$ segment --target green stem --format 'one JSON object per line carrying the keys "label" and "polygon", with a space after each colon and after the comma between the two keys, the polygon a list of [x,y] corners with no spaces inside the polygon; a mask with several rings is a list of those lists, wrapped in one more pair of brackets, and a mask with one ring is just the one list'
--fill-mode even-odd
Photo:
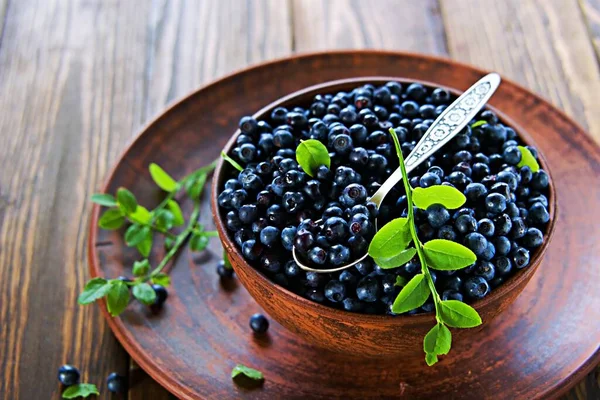
{"label": "green stem", "polygon": [[151,223],[146,223],[144,222],[131,217],[132,216],[128,216],[126,217],[130,222],[135,223],[143,226],[147,226],[149,227],[153,230],[157,231],[172,239],[173,239],[177,236],[176,235],[168,231],[158,227],[155,224]]}
{"label": "green stem", "polygon": [[416,229],[414,214],[414,207],[412,199],[412,188],[409,183],[408,176],[406,170],[403,155],[400,146],[400,144],[394,129],[390,127],[390,132],[394,142],[399,160],[400,167],[402,172],[402,180],[406,192],[408,215],[408,221],[411,234],[421,265],[422,272],[427,280],[428,286],[432,295],[436,312],[436,320],[440,323],[439,312],[439,304],[441,301],[440,297],[436,289],[428,267],[426,261],[421,241],[419,240]]}

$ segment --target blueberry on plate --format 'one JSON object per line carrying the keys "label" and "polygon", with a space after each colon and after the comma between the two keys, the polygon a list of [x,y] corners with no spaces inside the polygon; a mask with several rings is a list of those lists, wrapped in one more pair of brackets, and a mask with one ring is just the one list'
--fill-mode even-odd
{"label": "blueberry on plate", "polygon": [[263,315],[259,313],[256,313],[251,316],[249,323],[251,328],[255,333],[260,334],[264,333],[268,330],[269,326],[269,322],[267,318]]}

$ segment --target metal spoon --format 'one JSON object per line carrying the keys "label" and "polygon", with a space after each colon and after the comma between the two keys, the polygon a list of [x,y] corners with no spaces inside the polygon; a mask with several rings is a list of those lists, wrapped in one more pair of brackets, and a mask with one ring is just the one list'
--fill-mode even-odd
{"label": "metal spoon", "polygon": [[[469,88],[459,97],[434,121],[409,155],[404,162],[408,174],[447,143],[455,136],[471,121],[494,93],[500,84],[501,78],[497,73],[490,73],[482,78]],[[389,192],[402,178],[402,172],[399,167],[380,187],[374,195],[368,200],[376,204],[377,208],[380,207],[385,197]],[[368,253],[353,262],[340,267],[328,269],[315,269],[302,264],[296,254],[295,245],[292,250],[294,260],[302,270],[314,272],[327,273],[340,271],[348,268],[364,260],[368,255]],[[317,224],[323,221],[318,219]]]}

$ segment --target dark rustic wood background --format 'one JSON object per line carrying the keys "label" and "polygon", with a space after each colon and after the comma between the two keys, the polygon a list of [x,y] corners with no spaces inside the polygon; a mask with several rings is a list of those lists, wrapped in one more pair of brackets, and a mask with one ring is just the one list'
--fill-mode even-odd
{"label": "dark rustic wood background", "polygon": [[[82,368],[83,380],[99,384],[103,399],[110,398],[104,379],[112,371],[128,374],[138,383],[130,390],[129,399],[167,399],[169,395],[134,366],[112,335],[96,306],[80,308],[75,300],[88,276],[85,248],[90,206],[89,198],[104,179],[112,163],[142,125],[173,100],[218,77],[254,63],[299,52],[340,48],[375,48],[405,50],[441,55],[497,71],[538,93],[571,115],[600,142],[600,0],[197,0],[0,0],[0,399],[40,399],[61,397],[55,370],[66,361]],[[599,399],[600,389],[598,369],[567,394],[567,399]]]}

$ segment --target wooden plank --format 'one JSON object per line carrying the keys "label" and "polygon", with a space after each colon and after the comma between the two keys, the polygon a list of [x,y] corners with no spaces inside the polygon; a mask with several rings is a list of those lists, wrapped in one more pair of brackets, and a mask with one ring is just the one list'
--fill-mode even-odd
{"label": "wooden plank", "polygon": [[292,0],[293,14],[294,42],[296,51],[310,51],[337,48],[378,48],[414,51],[443,55],[447,53],[443,28],[437,0],[424,0],[420,1],[406,0],[385,0],[371,1],[349,0]]}
{"label": "wooden plank", "polygon": [[0,398],[21,399],[59,398],[61,389],[56,379],[57,367],[66,362],[79,366],[83,380],[98,384],[104,399],[110,398],[105,383],[107,375],[114,371],[127,375],[127,357],[110,332],[97,306],[82,307],[77,304],[77,296],[88,277],[86,246],[91,194],[98,188],[109,167],[140,122],[142,111],[145,21],[134,17],[145,14],[145,5],[137,2],[117,2],[18,0],[9,5],[0,52],[0,131],[2,142],[0,157],[0,311]]}
{"label": "wooden plank", "polygon": [[595,51],[596,51],[597,59],[600,60],[600,0],[578,0],[580,5],[581,10],[585,18],[590,36],[593,42]]}
{"label": "wooden plank", "polygon": [[582,16],[576,0],[531,0],[527,1],[511,0],[507,1],[441,0],[441,8],[446,30],[449,51],[452,57],[498,72],[539,93],[573,117],[588,130],[596,140],[600,140],[600,116],[598,105],[600,101],[600,73]]}

